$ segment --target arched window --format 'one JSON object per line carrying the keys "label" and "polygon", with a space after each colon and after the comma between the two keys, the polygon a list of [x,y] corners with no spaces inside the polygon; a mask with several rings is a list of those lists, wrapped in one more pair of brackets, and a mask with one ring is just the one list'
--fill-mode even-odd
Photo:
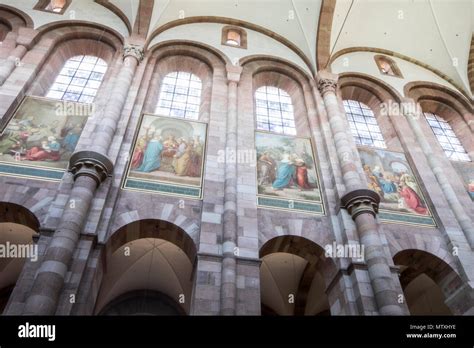
{"label": "arched window", "polygon": [[158,104],[154,113],[161,115],[185,118],[194,119],[198,119],[200,107],[202,84],[200,79],[196,76],[190,73],[184,72],[172,72],[165,76],[162,83]]}
{"label": "arched window", "polygon": [[425,112],[424,114],[429,124],[437,139],[444,151],[446,155],[450,160],[463,161],[470,161],[469,156],[457,137],[448,122],[442,118],[434,114]]}
{"label": "arched window", "polygon": [[93,102],[105,73],[107,69],[107,65],[105,61],[95,56],[76,56],[69,59],[65,64],[45,97],[56,99],[78,102],[91,103]]}
{"label": "arched window", "polygon": [[382,148],[386,148],[386,145],[376,119],[372,110],[366,105],[354,100],[344,100],[343,102],[346,114],[350,127],[352,133],[354,137],[356,144],[360,145],[377,147]]}
{"label": "arched window", "polygon": [[256,109],[257,129],[262,130],[291,135],[296,135],[293,107],[290,96],[284,91],[276,87],[264,86],[259,88],[258,88],[255,94],[256,102]]}

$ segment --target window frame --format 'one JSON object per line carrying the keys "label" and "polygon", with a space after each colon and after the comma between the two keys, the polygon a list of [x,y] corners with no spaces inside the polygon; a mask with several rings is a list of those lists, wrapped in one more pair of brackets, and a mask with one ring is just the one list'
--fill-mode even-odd
{"label": "window frame", "polygon": [[[91,55],[75,55],[65,61],[61,69],[54,79],[44,97],[58,100],[82,103],[93,103],[98,93],[108,69],[108,65],[106,61],[97,56]],[[65,98],[67,93],[74,95],[79,95],[77,99],[71,98]],[[101,74],[100,79],[96,78],[92,78],[92,74]],[[54,93],[62,93],[62,97],[54,96]],[[81,100],[84,97],[90,97],[85,99],[93,98],[87,101]],[[96,61],[92,64],[92,58]]]}
{"label": "window frame", "polygon": [[[403,75],[400,70],[396,62],[392,59],[386,56],[382,55],[376,55],[375,54],[374,59],[379,70],[379,71],[382,75],[394,77],[403,78]],[[386,72],[384,72],[381,64],[382,60],[389,64],[393,74],[390,74]]]}
{"label": "window frame", "polygon": [[[363,146],[382,149],[387,149],[387,145],[377,119],[373,110],[367,105],[357,100],[347,99],[342,101],[347,121],[349,124],[350,131],[357,146]],[[362,142],[362,138],[371,140],[371,144]],[[380,140],[373,136],[376,134],[380,134]],[[364,136],[362,135],[368,134],[368,136]],[[373,122],[368,122],[369,119]],[[360,133],[364,131],[364,134]]]}
{"label": "window frame", "polygon": [[[247,49],[247,34],[245,30],[237,26],[224,26],[222,30],[221,43],[222,45],[234,48]],[[236,32],[238,33],[240,37],[240,41],[239,45],[234,45],[227,43],[228,39],[228,35],[230,31]]]}
{"label": "window frame", "polygon": [[[461,142],[461,141],[447,120],[440,116],[434,113],[430,112],[423,112],[423,114],[427,123],[435,137],[439,145],[442,149],[447,159],[451,161],[462,162],[472,162],[469,154]],[[449,150],[444,147],[448,144],[454,150]],[[463,152],[455,150],[455,146],[460,147],[463,151]],[[442,141],[440,137],[445,137],[447,141]],[[437,134],[434,128],[438,129],[438,132],[443,134]],[[460,155],[465,155],[465,159],[461,159],[459,156],[464,157]],[[432,123],[435,123],[439,126],[433,126]],[[448,153],[448,150],[452,152],[450,156]],[[448,130],[452,135],[445,131]],[[454,154],[456,158],[452,158]]]}
{"label": "window frame", "polygon": [[[261,131],[265,131],[278,134],[293,136],[297,136],[297,129],[293,101],[289,93],[279,87],[268,85],[264,85],[256,89],[254,93],[254,102],[255,104],[254,111],[256,126],[256,130]],[[265,94],[266,99],[259,99],[258,94]],[[267,89],[270,89],[278,93],[269,93]],[[269,100],[269,96],[273,96],[273,99],[279,99],[277,100]],[[288,108],[282,108],[282,105],[288,105]],[[260,124],[266,124],[267,127],[261,127]],[[262,123],[261,117],[267,118]],[[275,130],[277,127],[281,128],[281,131]],[[265,109],[266,113],[262,113],[262,109]],[[271,102],[274,107],[269,106]],[[263,103],[267,105],[262,108]],[[288,129],[292,131],[289,132],[285,131]],[[284,125],[286,121],[288,125]],[[282,102],[286,100],[289,102]],[[276,121],[281,121],[277,123]]]}
{"label": "window frame", "polygon": [[67,9],[70,5],[72,1],[73,0],[65,0],[65,3],[61,11],[57,12],[50,10],[47,9],[50,4],[50,0],[39,0],[33,9],[36,10],[53,14],[62,15],[66,12]]}
{"label": "window frame", "polygon": [[[160,90],[158,95],[158,99],[155,105],[154,114],[182,119],[193,120],[199,120],[201,113],[201,109],[203,90],[203,86],[202,79],[195,74],[185,71],[173,71],[166,74],[161,81]],[[181,115],[173,114],[173,110],[183,112],[182,117]],[[173,87],[171,91],[164,91],[165,86]],[[186,90],[186,93],[177,93],[177,89]],[[167,80],[175,79],[174,84],[167,83]],[[187,82],[186,86],[182,81],[180,86],[178,80]],[[197,99],[195,102],[190,102],[190,98]],[[181,76],[187,75],[189,76],[186,80]],[[162,106],[168,103],[169,103],[169,106]],[[185,107],[174,107],[176,105]],[[168,98],[164,98],[166,93]],[[181,98],[185,100],[181,100],[176,98]],[[191,113],[192,117],[187,112]],[[199,83],[199,89],[197,86]]]}

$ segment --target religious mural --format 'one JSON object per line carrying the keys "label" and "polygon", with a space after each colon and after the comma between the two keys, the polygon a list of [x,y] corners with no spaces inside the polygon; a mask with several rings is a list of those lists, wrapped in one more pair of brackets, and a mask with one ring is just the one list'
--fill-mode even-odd
{"label": "religious mural", "polygon": [[258,205],[267,208],[290,210],[297,210],[310,213],[324,213],[323,208],[317,171],[310,139],[260,132],[256,132]]}
{"label": "religious mural", "polygon": [[381,198],[379,217],[383,221],[426,225],[435,226],[435,222],[431,215],[429,208],[413,172],[404,154],[395,152],[371,148],[359,147],[358,149],[366,178],[367,178],[368,188],[378,193]]}
{"label": "religious mural", "polygon": [[69,102],[65,103],[61,101],[34,97],[26,97],[23,101],[0,135],[0,174],[5,175],[22,176],[52,180],[60,180],[68,166],[69,159],[74,151],[91,110],[88,104]]}
{"label": "religious mural", "polygon": [[205,154],[207,125],[203,123],[174,118],[144,114],[136,135],[129,163],[128,173],[124,181],[123,188],[155,192],[201,198],[202,189],[203,167]]}

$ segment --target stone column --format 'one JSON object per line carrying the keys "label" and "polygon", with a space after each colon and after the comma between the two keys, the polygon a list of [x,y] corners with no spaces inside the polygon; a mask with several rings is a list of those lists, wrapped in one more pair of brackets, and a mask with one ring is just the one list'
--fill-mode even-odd
{"label": "stone column", "polygon": [[3,61],[0,67],[0,86],[2,86],[15,69],[16,66],[20,64],[22,59],[30,48],[33,46],[37,31],[32,29],[26,28],[19,28],[19,34],[16,40],[16,46],[9,55],[8,58]]}
{"label": "stone column", "polygon": [[237,88],[242,68],[238,66],[227,65],[228,90],[227,113],[226,136],[226,153],[225,176],[223,227],[223,251],[221,291],[221,314],[226,315],[235,315],[236,309],[237,286],[236,269],[236,252],[237,230],[237,194],[236,190],[237,186],[237,129],[238,125],[237,112]]}
{"label": "stone column", "polygon": [[358,172],[353,150],[347,138],[345,116],[340,110],[336,93],[337,85],[337,76],[326,72],[319,72],[318,87],[323,98],[336,148],[346,192],[341,199],[341,206],[347,210],[355,222],[361,244],[365,246],[365,259],[378,310],[381,315],[402,315],[403,311],[398,304],[398,299],[390,268],[384,252],[381,240],[377,229],[376,218],[380,197],[373,191],[367,189]]}
{"label": "stone column", "polygon": [[137,45],[126,45],[124,48],[124,57],[123,66],[117,77],[104,111],[99,122],[94,131],[94,142],[90,145],[90,150],[106,155],[118,125],[125,102],[137,67],[144,57],[143,49]]}
{"label": "stone column", "polygon": [[65,208],[60,222],[48,247],[36,276],[32,289],[26,302],[23,315],[54,315],[58,301],[80,234],[85,223],[95,190],[112,172],[113,166],[109,159],[97,153],[82,151],[72,155],[70,161],[70,169],[74,176],[75,183],[70,195],[70,199]]}
{"label": "stone column", "polygon": [[405,98],[402,104],[402,111],[408,122],[423,152],[427,159],[428,163],[438,182],[442,191],[462,230],[472,250],[474,247],[474,226],[472,221],[459,200],[443,170],[443,166],[436,157],[422,130],[418,121],[418,118],[422,116],[421,108],[415,103],[413,99]]}
{"label": "stone column", "polygon": [[90,151],[80,151],[71,156],[69,169],[74,175],[74,185],[71,192],[69,201],[64,211],[56,231],[50,244],[47,249],[36,277],[31,291],[25,305],[24,315],[55,315],[61,291],[75,250],[97,187],[113,172],[113,163],[108,159],[107,154],[113,139],[137,65],[143,57],[143,50],[137,46],[129,45],[124,48],[124,67],[120,72],[105,109],[99,125],[95,130],[93,136],[94,142],[90,147]]}

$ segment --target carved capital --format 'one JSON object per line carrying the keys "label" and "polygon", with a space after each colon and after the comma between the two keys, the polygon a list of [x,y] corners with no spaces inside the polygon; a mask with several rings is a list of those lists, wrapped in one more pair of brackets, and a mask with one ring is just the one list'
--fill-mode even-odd
{"label": "carved capital", "polygon": [[73,154],[70,159],[69,164],[69,170],[74,176],[74,180],[81,176],[87,176],[95,180],[98,186],[108,177],[112,175],[113,169],[113,165],[111,161],[105,156],[99,153],[91,151],[80,151]]}
{"label": "carved capital", "polygon": [[318,90],[320,91],[321,95],[323,95],[329,92],[334,93],[336,93],[337,87],[337,81],[332,79],[329,79],[323,78],[318,80]]}
{"label": "carved capital", "polygon": [[123,58],[125,59],[128,56],[132,56],[138,60],[139,64],[144,58],[144,50],[142,46],[130,44],[128,44],[124,46]]}
{"label": "carved capital", "polygon": [[350,192],[344,195],[341,199],[341,206],[347,210],[354,220],[361,214],[372,214],[375,218],[378,211],[380,200],[380,196],[374,191],[367,189],[359,189]]}

